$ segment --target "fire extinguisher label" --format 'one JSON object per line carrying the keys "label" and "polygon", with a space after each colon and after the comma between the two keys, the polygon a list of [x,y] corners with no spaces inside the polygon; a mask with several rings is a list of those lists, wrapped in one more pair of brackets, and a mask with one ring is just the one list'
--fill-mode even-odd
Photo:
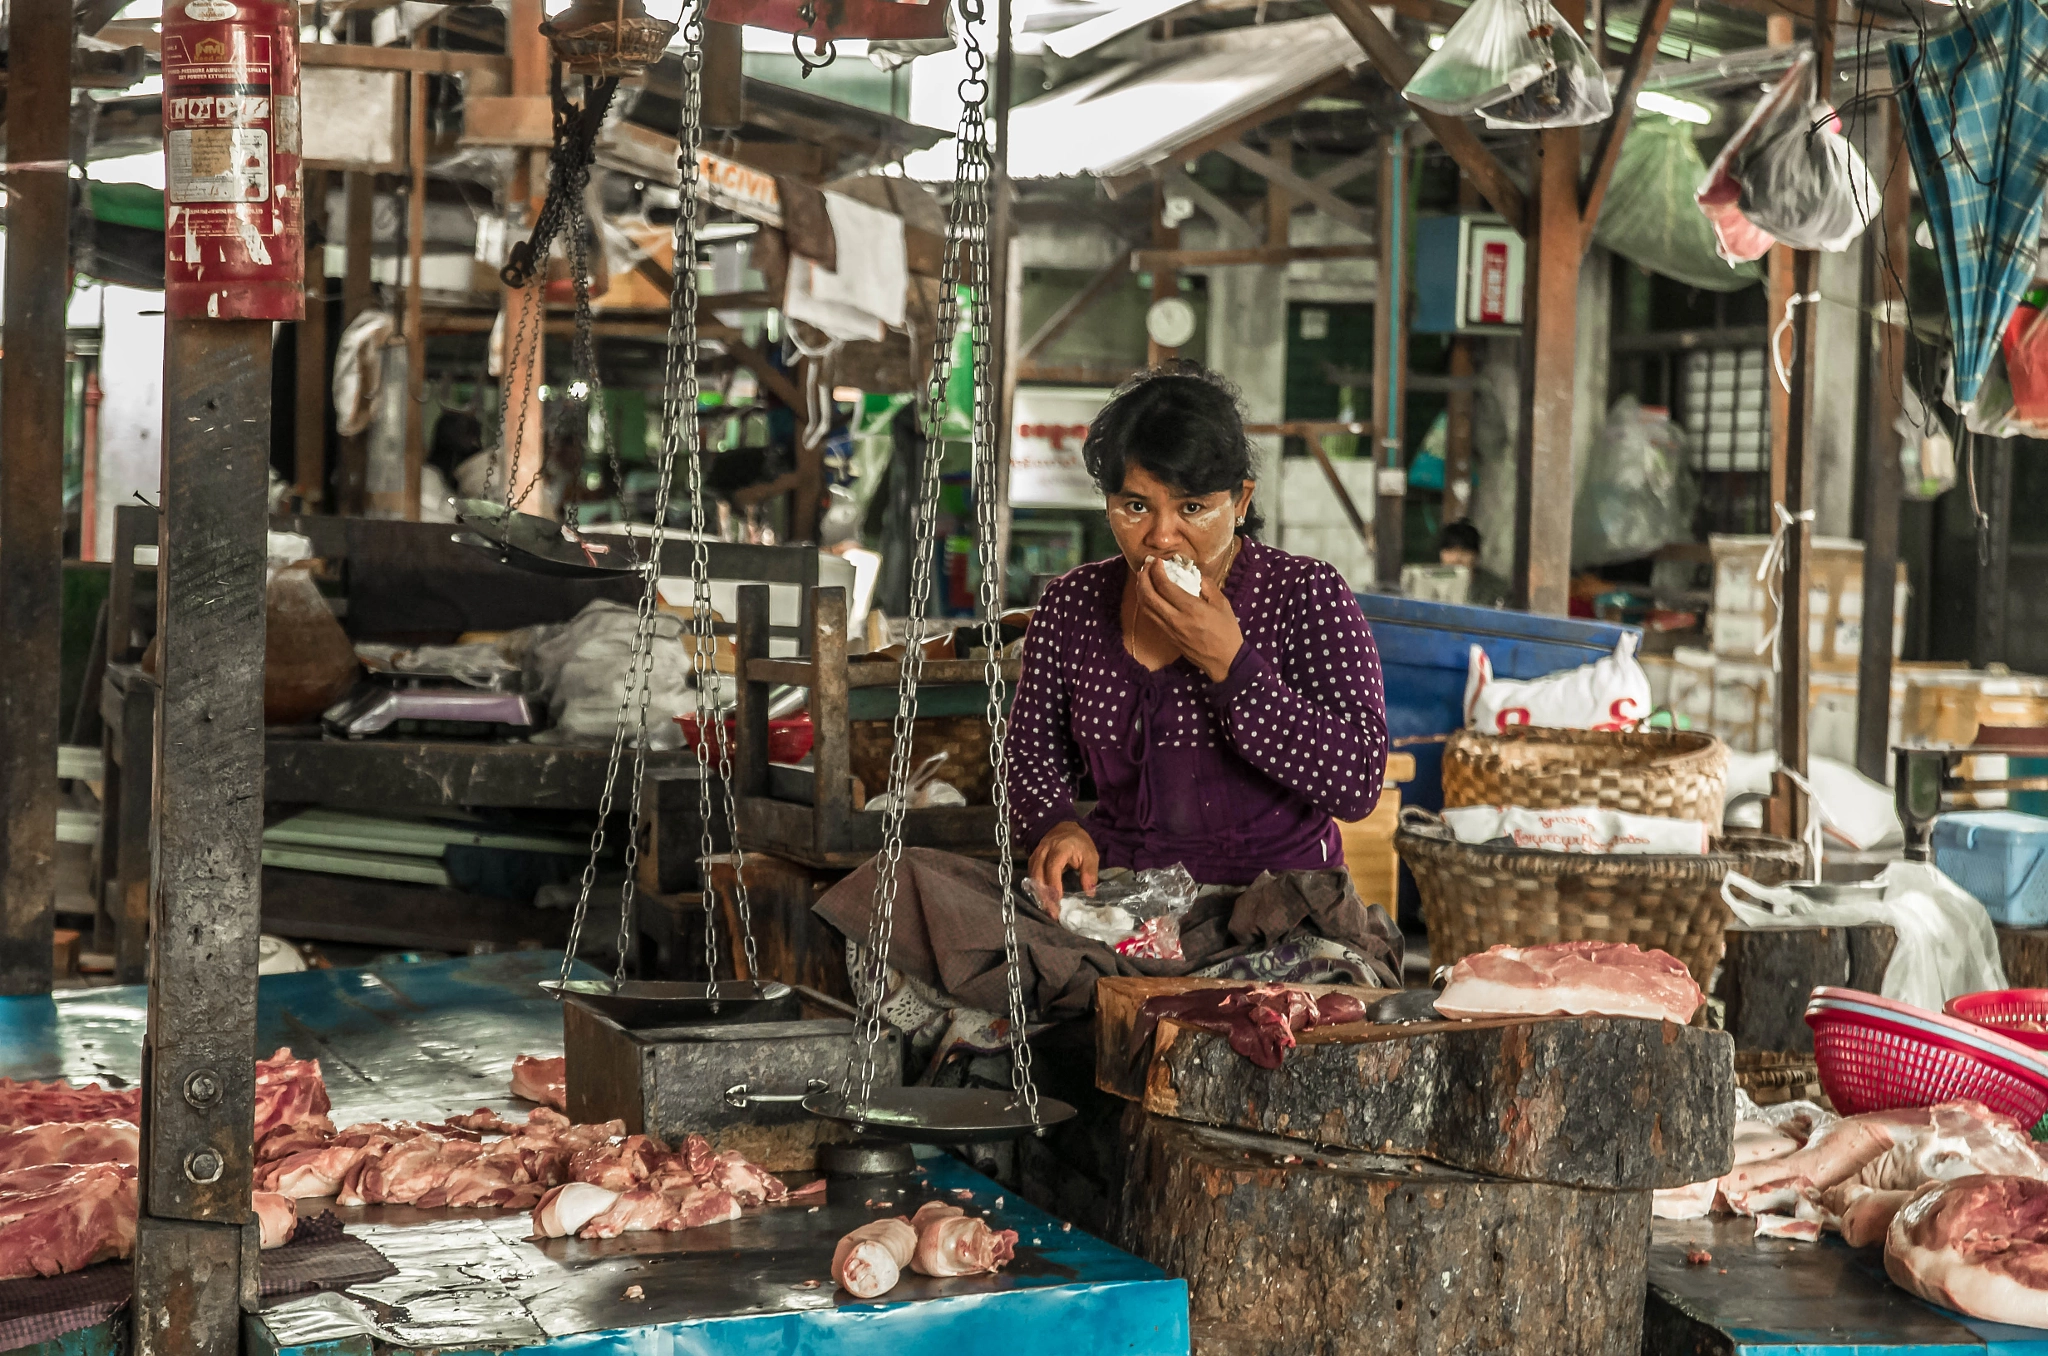
{"label": "fire extinguisher label", "polygon": [[185,7],[185,13],[192,20],[200,22],[213,22],[233,19],[236,14],[236,7],[232,0],[192,0]]}
{"label": "fire extinguisher label", "polygon": [[181,204],[261,202],[269,196],[269,136],[263,129],[210,127],[167,131],[168,167],[167,178],[171,201]]}

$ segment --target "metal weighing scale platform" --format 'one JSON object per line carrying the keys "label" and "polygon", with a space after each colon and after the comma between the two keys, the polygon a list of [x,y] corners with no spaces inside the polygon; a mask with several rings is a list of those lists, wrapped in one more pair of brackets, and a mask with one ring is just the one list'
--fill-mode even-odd
{"label": "metal weighing scale platform", "polygon": [[[642,1353],[938,1356],[983,1349],[1009,1356],[1073,1356],[1074,1352],[1184,1355],[1190,1349],[1186,1285],[1147,1263],[1054,1220],[948,1156],[933,1156],[909,1177],[836,1182],[826,1202],[752,1210],[741,1220],[690,1231],[530,1243],[525,1212],[369,1207],[335,1212],[401,1269],[394,1277],[335,1296],[287,1296],[247,1320],[244,1349],[267,1356],[369,1356],[373,1352],[545,1351],[590,1356]],[[436,1118],[485,1106],[523,1116],[508,1087],[513,1056],[561,1048],[562,1012],[536,985],[558,973],[558,955],[515,953],[439,962],[268,976],[259,981],[259,1027],[264,1054],[281,1045],[320,1059],[338,1125],[365,1119]],[[957,1198],[1019,1234],[1018,1259],[995,1277],[908,1278],[883,1300],[840,1303],[828,1275],[833,1246],[844,1233],[885,1213],[912,1211],[921,1200]],[[0,1076],[128,1083],[138,1077],[147,993],[135,986],[0,1000]],[[48,1343],[47,1351],[89,1356],[117,1351],[122,1319]]]}
{"label": "metal weighing scale platform", "polygon": [[[1989,1323],[1927,1304],[1894,1285],[1885,1275],[1880,1249],[1851,1249],[1832,1235],[1815,1244],[1754,1238],[1752,1220],[1654,1221],[1649,1256],[1649,1292],[1643,1351],[1649,1356],[1682,1353],[1701,1356],[2048,1356],[2048,1330]],[[1695,1247],[1711,1252],[1712,1263],[1693,1267],[1684,1258]]]}

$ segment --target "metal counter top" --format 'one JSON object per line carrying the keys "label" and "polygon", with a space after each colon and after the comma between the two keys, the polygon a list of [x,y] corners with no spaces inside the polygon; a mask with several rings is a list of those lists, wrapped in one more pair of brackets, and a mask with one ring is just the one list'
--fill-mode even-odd
{"label": "metal counter top", "polygon": [[[827,1356],[887,1350],[893,1356],[986,1349],[1008,1356],[1073,1356],[1073,1352],[1186,1353],[1190,1347],[1186,1287],[1149,1264],[1050,1218],[949,1157],[936,1156],[907,1178],[837,1183],[826,1201],[751,1210],[739,1221],[678,1233],[530,1243],[525,1213],[368,1206],[335,1212],[401,1268],[397,1276],[338,1295],[286,1297],[248,1319],[247,1349],[284,1356],[365,1356],[374,1351],[540,1350],[589,1356],[616,1352]],[[561,1049],[560,1011],[535,985],[558,972],[558,956],[515,953],[440,962],[264,977],[258,990],[263,1054],[282,1044],[321,1060],[338,1124],[357,1119],[435,1118],[485,1105],[523,1115],[508,1089],[513,1055]],[[963,1204],[1020,1233],[1018,1259],[996,1276],[936,1279],[908,1275],[889,1296],[867,1303],[836,1294],[828,1275],[835,1242],[856,1225],[966,1191]],[[125,987],[0,1000],[0,1076],[131,1083],[139,1074],[146,991]]]}

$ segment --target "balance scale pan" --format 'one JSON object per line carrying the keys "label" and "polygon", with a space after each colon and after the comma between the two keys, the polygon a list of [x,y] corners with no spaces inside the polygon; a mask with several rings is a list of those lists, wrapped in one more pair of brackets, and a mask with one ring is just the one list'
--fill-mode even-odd
{"label": "balance scale pan", "polygon": [[[836,1089],[818,1092],[805,1099],[803,1106],[813,1115],[856,1127],[866,1135],[881,1140],[939,1145],[998,1141],[1023,1137],[1035,1131],[1030,1114],[1012,1092],[968,1088],[876,1087],[871,1094],[864,1119],[848,1106]],[[1037,1129],[1056,1125],[1075,1116],[1075,1108],[1055,1098],[1039,1099]]]}
{"label": "balance scale pan", "polygon": [[458,517],[481,541],[467,540],[472,534],[457,534],[454,540],[498,555],[504,564],[533,573],[559,577],[597,578],[630,575],[639,572],[641,561],[634,555],[625,536],[613,536],[608,540],[589,543],[590,549],[562,537],[563,523],[507,509],[504,505],[487,500],[463,499],[455,501]]}
{"label": "balance scale pan", "polygon": [[542,981],[540,986],[555,997],[573,999],[629,1029],[648,1029],[711,1021],[770,1020],[782,1015],[795,991],[783,982],[719,981],[714,996],[702,982],[627,981],[614,987],[609,980]]}

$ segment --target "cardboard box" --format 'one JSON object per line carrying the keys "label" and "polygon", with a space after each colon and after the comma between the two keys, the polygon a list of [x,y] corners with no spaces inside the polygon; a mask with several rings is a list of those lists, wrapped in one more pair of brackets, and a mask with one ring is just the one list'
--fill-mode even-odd
{"label": "cardboard box", "polygon": [[[1713,606],[1710,621],[1713,653],[1736,659],[1768,662],[1769,639],[1777,619],[1765,582],[1756,578],[1769,547],[1769,537],[1718,535],[1709,538],[1714,562]],[[1862,583],[1863,549],[1861,542],[1834,538],[1814,538],[1810,566],[1807,643],[1814,670],[1853,671],[1859,659],[1865,606]],[[1893,594],[1893,658],[1901,652],[1909,590],[1904,562],[1899,562]]]}

